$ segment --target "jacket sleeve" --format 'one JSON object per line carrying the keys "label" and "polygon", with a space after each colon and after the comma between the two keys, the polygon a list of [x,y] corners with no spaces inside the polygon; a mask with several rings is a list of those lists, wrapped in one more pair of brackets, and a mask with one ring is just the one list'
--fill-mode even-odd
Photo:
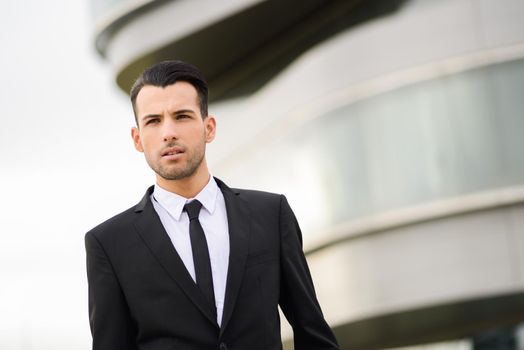
{"label": "jacket sleeve", "polygon": [[91,233],[87,233],[85,237],[87,270],[89,303],[89,316],[91,331],[93,339],[93,350],[136,350],[136,331],[124,296],[110,261],[102,246],[95,236]]}
{"label": "jacket sleeve", "polygon": [[302,248],[302,238],[300,229],[297,221],[285,197],[281,195],[280,218],[281,256],[281,288],[279,305],[293,329],[295,350],[310,350],[339,349],[335,336],[325,320],[316,296],[312,280]]}

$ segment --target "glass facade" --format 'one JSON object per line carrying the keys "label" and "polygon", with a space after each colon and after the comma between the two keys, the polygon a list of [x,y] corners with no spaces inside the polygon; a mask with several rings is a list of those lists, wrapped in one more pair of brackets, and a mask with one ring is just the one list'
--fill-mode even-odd
{"label": "glass facade", "polygon": [[[318,117],[296,129],[284,139],[264,147],[233,169],[232,174],[250,174],[250,182],[257,178],[263,184],[271,183],[271,178],[277,176],[288,196],[299,198],[304,188],[322,188],[317,194],[313,189],[308,202],[318,204],[314,211],[315,215],[309,215],[307,207],[298,205],[297,215],[309,233],[356,218],[394,209],[461,195],[522,184],[524,183],[524,99],[520,96],[524,88],[524,59],[476,69],[415,84],[346,105]],[[274,169],[279,169],[278,174],[274,174]]]}

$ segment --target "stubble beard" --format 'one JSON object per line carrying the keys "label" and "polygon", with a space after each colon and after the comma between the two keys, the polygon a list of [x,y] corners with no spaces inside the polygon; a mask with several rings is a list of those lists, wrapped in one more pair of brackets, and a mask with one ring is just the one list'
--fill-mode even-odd
{"label": "stubble beard", "polygon": [[205,145],[190,152],[186,150],[187,162],[185,166],[181,168],[176,166],[168,167],[163,165],[159,162],[155,164],[151,161],[147,160],[150,166],[156,174],[166,180],[181,180],[190,177],[195,174],[198,169],[201,165],[204,159],[205,153]]}

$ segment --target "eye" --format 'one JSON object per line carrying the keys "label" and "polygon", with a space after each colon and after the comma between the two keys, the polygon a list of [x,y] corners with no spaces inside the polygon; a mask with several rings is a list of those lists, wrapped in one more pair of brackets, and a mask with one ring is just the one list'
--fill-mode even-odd
{"label": "eye", "polygon": [[158,118],[150,118],[152,119],[148,119],[145,123],[145,125],[156,124],[160,122],[160,119]]}
{"label": "eye", "polygon": [[190,116],[186,114],[180,114],[178,115],[177,115],[176,119],[185,119],[190,118]]}

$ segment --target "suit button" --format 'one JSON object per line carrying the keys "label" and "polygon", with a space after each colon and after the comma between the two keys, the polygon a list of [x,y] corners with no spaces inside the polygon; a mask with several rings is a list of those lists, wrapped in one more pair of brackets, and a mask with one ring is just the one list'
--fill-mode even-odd
{"label": "suit button", "polygon": [[220,343],[219,348],[219,350],[226,350],[228,349],[226,344],[224,343]]}

